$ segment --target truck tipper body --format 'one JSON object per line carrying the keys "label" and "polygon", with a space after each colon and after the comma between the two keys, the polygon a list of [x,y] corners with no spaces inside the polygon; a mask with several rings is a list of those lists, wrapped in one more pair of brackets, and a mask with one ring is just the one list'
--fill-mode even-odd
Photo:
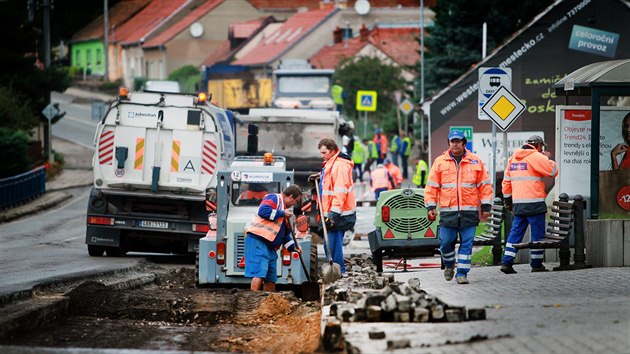
{"label": "truck tipper body", "polygon": [[207,216],[216,195],[217,171],[229,166],[235,155],[234,133],[228,112],[207,102],[205,97],[191,95],[147,92],[134,92],[127,95],[123,94],[114,101],[103,119],[97,127],[95,138],[96,151],[93,160],[94,184],[88,201],[86,242],[90,256],[110,255],[115,256],[131,251],[169,253],[194,253],[198,246],[198,241],[208,230]]}

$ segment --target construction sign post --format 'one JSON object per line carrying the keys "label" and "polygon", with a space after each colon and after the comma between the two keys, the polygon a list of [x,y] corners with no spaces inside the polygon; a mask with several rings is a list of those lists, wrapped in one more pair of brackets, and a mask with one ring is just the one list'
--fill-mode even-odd
{"label": "construction sign post", "polygon": [[376,111],[377,99],[377,91],[358,90],[356,97],[356,111],[364,111],[364,125],[363,138],[367,137],[367,112],[369,111],[373,112]]}

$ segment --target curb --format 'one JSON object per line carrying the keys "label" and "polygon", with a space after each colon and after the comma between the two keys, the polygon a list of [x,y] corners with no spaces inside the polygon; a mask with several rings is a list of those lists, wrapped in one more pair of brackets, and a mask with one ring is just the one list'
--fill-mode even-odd
{"label": "curb", "polygon": [[[6,338],[15,333],[32,330],[56,320],[68,314],[69,310],[69,297],[65,295],[81,284],[91,280],[104,284],[107,288],[115,290],[122,290],[140,287],[156,281],[157,275],[153,273],[145,273],[133,274],[137,267],[131,267],[126,269],[106,272],[89,273],[62,280],[54,281],[34,286],[31,291],[24,291],[0,296],[0,305],[4,305],[0,310],[0,338]],[[128,278],[111,280],[98,278],[104,278],[128,275],[132,274]],[[12,301],[26,296],[30,297],[12,303]],[[59,288],[66,288],[62,291],[63,295],[59,295]]]}
{"label": "curb", "polygon": [[0,223],[8,222],[26,216],[38,213],[38,212],[49,209],[72,197],[70,194],[59,191],[51,191],[53,192],[48,192],[36,199],[26,204],[10,209],[6,212],[0,214]]}

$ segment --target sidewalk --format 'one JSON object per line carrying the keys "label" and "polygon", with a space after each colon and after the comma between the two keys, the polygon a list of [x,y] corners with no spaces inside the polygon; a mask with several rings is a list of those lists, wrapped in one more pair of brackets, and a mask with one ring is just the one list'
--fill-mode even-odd
{"label": "sidewalk", "polygon": [[22,217],[35,214],[45,210],[53,208],[72,197],[69,193],[63,191],[70,188],[93,185],[93,174],[91,166],[93,151],[65,140],[53,137],[53,143],[54,149],[64,155],[65,164],[61,173],[52,180],[46,182],[46,192],[37,198],[25,204],[3,211],[0,215],[0,223],[8,222]]}
{"label": "sidewalk", "polygon": [[[380,353],[388,351],[388,341],[410,341],[409,347],[390,351],[398,353],[550,353],[627,353],[630,346],[630,270],[626,268],[596,268],[572,271],[555,271],[544,273],[531,273],[528,265],[515,265],[518,274],[506,275],[500,272],[498,267],[487,267],[473,268],[469,275],[470,285],[459,285],[454,281],[446,282],[440,269],[429,269],[411,272],[395,272],[395,281],[407,282],[409,278],[419,278],[422,289],[451,305],[486,309],[487,320],[452,323],[342,323],[346,341],[363,353]],[[370,340],[367,333],[373,330],[384,331],[387,338],[379,340]],[[546,267],[550,269],[558,264],[546,263]]]}

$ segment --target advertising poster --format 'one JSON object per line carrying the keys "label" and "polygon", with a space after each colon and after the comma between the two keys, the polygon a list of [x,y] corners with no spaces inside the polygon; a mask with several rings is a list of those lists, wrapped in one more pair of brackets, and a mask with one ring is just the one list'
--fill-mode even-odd
{"label": "advertising poster", "polygon": [[[556,148],[558,155],[557,159],[560,171],[558,182],[559,193],[566,193],[571,196],[578,194],[590,198],[591,173],[591,143],[598,140],[591,136],[592,117],[590,106],[557,106],[556,115],[557,125]],[[610,213],[623,212],[624,196],[618,192],[630,183],[630,181],[626,176],[630,174],[630,169],[614,170],[611,155],[612,150],[619,144],[630,144],[622,135],[624,118],[630,113],[630,107],[603,106],[600,113],[600,127],[599,146],[600,196],[599,196],[601,211]],[[620,163],[624,153],[617,155],[618,164]]]}

